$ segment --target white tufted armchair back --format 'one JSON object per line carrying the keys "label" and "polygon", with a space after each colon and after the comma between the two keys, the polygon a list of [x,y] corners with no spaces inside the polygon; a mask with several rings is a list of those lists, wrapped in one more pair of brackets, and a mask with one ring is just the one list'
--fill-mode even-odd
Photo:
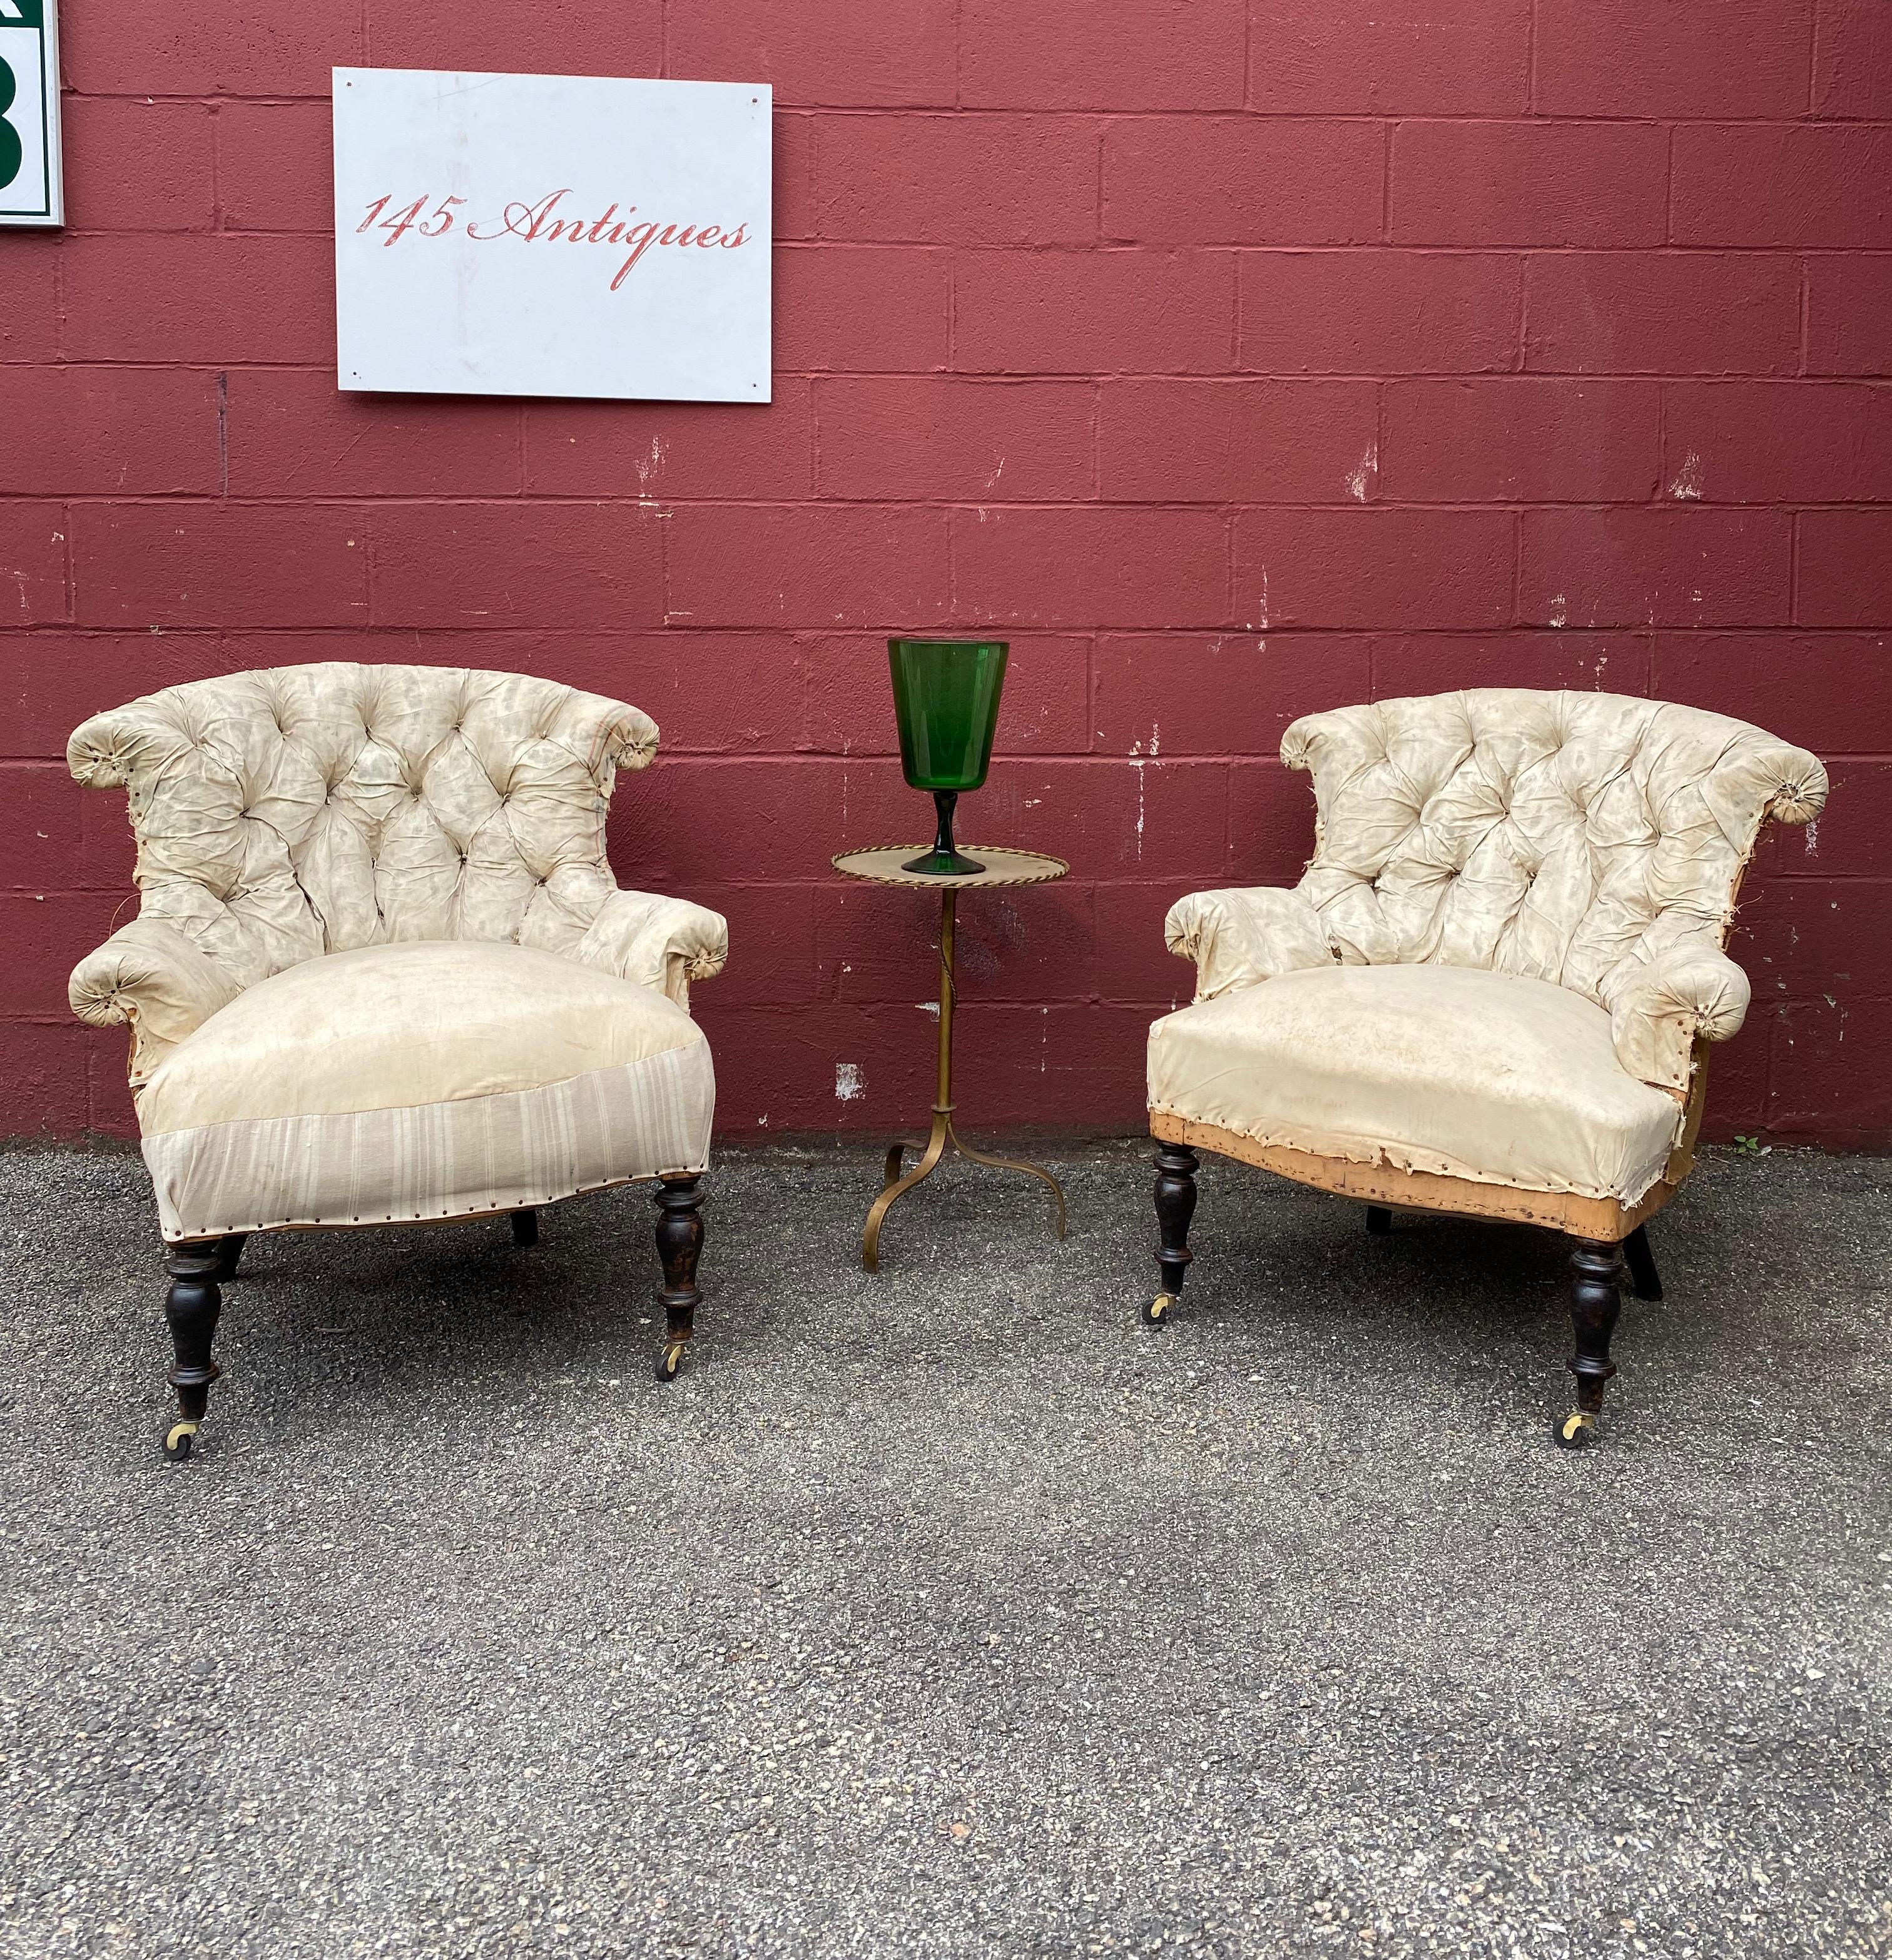
{"label": "white tufted armchair back", "polygon": [[333,663],[284,667],[181,685],[92,718],[71,737],[68,764],[81,784],[128,788],[144,922],[158,921],[193,940],[231,985],[240,989],[313,956],[391,940],[502,940],[568,954],[577,948],[617,887],[604,854],[604,821],[616,767],[643,768],[657,749],[658,728],[638,709],[541,679],[459,670]]}
{"label": "white tufted armchair back", "polygon": [[1297,889],[1319,915],[1329,943],[1344,963],[1442,964],[1488,969],[1559,982],[1607,1006],[1622,981],[1672,943],[1706,934],[1718,949],[1731,918],[1738,883],[1766,817],[1808,822],[1824,803],[1827,775],[1815,757],[1744,723],[1691,708],[1602,694],[1492,689],[1384,701],[1301,718],[1283,737],[1283,761],[1312,773],[1317,809],[1315,852]]}
{"label": "white tufted armchair back", "polygon": [[1747,978],[1722,951],[1740,878],[1766,818],[1809,822],[1824,806],[1827,780],[1815,757],[1745,724],[1702,711],[1642,698],[1518,689],[1480,689],[1352,706],[1301,718],[1284,735],[1283,761],[1314,776],[1316,850],[1297,886],[1190,893],[1172,906],[1165,928],[1171,950],[1197,963],[1199,1001],[1263,982],[1274,975],[1330,964],[1437,965],[1489,969],[1563,985],[1608,1012],[1618,1061],[1636,1078],[1683,1096],[1696,1078],[1697,1042],[1726,1039],[1741,1026],[1750,994]]}

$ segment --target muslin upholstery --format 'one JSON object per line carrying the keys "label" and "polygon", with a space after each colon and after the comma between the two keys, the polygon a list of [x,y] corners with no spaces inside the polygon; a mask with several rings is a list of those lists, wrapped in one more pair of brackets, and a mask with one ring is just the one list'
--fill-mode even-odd
{"label": "muslin upholstery", "polygon": [[[635,708],[535,678],[460,670],[333,663],[285,667],[183,685],[93,718],[72,737],[68,763],[81,784],[126,788],[137,845],[140,913],[78,966],[69,991],[75,1012],[93,1025],[130,1025],[132,1083],[168,1239],[296,1224],[433,1217],[532,1203],[626,1179],[702,1167],[714,1086],[707,1045],[687,1014],[690,983],[720,972],[727,953],[725,921],[686,901],[619,889],[604,852],[604,821],[616,769],[645,767],[658,746],[656,727]],[[353,1135],[357,1161],[337,1201],[340,1141]]]}
{"label": "muslin upholstery", "polygon": [[1264,1144],[1332,1157],[1550,1192],[1638,1197],[1661,1176],[1677,1135],[1676,1100],[1623,1071],[1613,1055],[1609,1018],[1594,1003],[1556,984],[1470,967],[1351,966],[1298,969],[1255,988],[1230,993],[1158,1022],[1151,1032],[1149,1064],[1152,1104]]}
{"label": "muslin upholstery", "polygon": [[377,1223],[528,1208],[616,1182],[704,1167],[713,1112],[714,1080],[708,1044],[687,1012],[656,990],[537,949],[480,942],[412,942],[359,949],[301,963],[247,989],[157,1064],[138,1096],[143,1143],[166,1236],[192,1239],[280,1226]]}
{"label": "muslin upholstery", "polygon": [[[1282,760],[1312,773],[1317,807],[1314,854],[1295,887],[1199,892],[1178,901],[1165,924],[1171,950],[1198,963],[1197,1001],[1151,1031],[1151,1109],[1295,1150],[1412,1169],[1439,1169],[1476,1181],[1635,1201],[1654,1183],[1677,1138],[1701,1042],[1724,1040],[1741,1026],[1749,998],[1747,979],[1723,950],[1739,880],[1765,819],[1808,822],[1824,805],[1827,777],[1814,756],[1736,720],[1660,702],[1598,694],[1480,689],[1350,707],[1302,718],[1283,737]],[[1515,1077],[1534,998],[1544,1017],[1538,1096],[1564,1109],[1562,1145],[1516,1148],[1522,1086]],[[1662,1150],[1645,1148],[1650,1102],[1628,1093],[1640,1085],[1662,1093],[1667,1118]],[[1398,985],[1362,990],[1348,975],[1357,967],[1406,969]],[[1616,1140],[1600,1112],[1604,1102],[1642,1112]],[[1469,973],[1512,977],[1531,989],[1467,989]],[[1218,1039],[1228,1045],[1225,1069],[1209,1055]]]}

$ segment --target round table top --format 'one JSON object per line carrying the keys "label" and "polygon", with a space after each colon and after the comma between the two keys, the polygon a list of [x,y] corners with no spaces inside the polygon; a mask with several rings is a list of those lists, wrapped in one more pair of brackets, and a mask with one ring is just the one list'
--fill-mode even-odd
{"label": "round table top", "polygon": [[928,854],[931,845],[921,843],[876,847],[843,853],[832,858],[834,867],[843,874],[886,886],[948,890],[1022,886],[1053,880],[1066,874],[1070,867],[1063,861],[1049,855],[1002,847],[964,842],[956,846],[962,854],[983,864],[985,868],[974,875],[935,876],[905,870],[906,861]]}

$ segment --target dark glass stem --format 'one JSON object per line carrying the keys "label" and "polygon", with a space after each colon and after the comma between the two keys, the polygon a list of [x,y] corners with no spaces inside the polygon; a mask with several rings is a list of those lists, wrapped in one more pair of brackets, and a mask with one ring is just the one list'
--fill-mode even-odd
{"label": "dark glass stem", "polygon": [[966,877],[976,875],[986,868],[982,862],[964,856],[956,849],[953,826],[957,791],[936,790],[934,793],[937,815],[936,842],[930,853],[907,862],[901,868],[919,874],[941,877]]}
{"label": "dark glass stem", "polygon": [[934,792],[937,816],[937,830],[933,854],[942,859],[949,859],[957,855],[954,833],[954,822],[957,791],[939,791]]}

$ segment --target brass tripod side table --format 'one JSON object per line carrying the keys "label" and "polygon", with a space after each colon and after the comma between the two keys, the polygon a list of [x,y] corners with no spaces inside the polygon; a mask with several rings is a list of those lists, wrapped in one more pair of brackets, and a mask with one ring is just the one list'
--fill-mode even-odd
{"label": "brass tripod side table", "polygon": [[868,1211],[861,1255],[865,1271],[878,1271],[880,1236],[890,1207],[935,1169],[949,1144],[961,1156],[974,1163],[1038,1178],[1050,1187],[1056,1205],[1056,1233],[1060,1240],[1066,1236],[1066,1213],[1062,1188],[1048,1171],[1030,1163],[987,1155],[967,1145],[954,1128],[951,1074],[953,1021],[957,997],[954,959],[957,896],[960,891],[1048,883],[1066,874],[1069,867],[1062,860],[1040,854],[986,845],[965,846],[985,867],[976,873],[939,877],[905,870],[904,861],[924,853],[924,845],[882,846],[842,854],[831,860],[838,872],[867,882],[907,889],[938,889],[941,901],[938,1074],[931,1131],[917,1166],[904,1176],[900,1173],[906,1144],[895,1141],[887,1150],[883,1188]]}

